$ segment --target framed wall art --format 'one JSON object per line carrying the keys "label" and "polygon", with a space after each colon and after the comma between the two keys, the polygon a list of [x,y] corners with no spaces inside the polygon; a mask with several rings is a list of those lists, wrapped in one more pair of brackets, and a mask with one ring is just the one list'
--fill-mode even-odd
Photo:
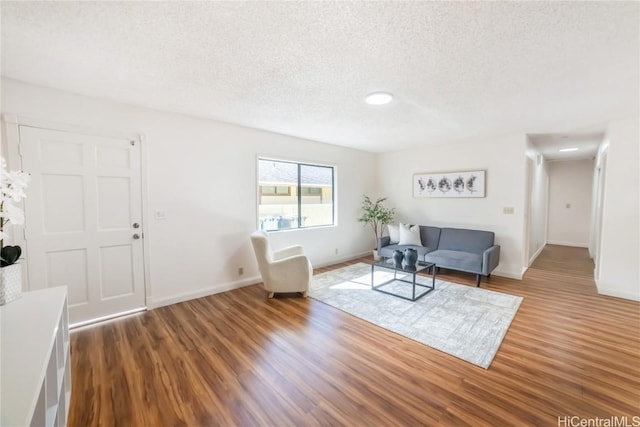
{"label": "framed wall art", "polygon": [[413,197],[420,198],[438,197],[451,198],[480,198],[485,197],[485,170],[474,171],[437,173],[422,173],[414,174],[413,179]]}

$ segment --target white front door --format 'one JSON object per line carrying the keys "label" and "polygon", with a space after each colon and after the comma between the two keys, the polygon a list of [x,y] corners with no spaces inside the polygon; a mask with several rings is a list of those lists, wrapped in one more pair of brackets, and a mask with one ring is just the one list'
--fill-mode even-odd
{"label": "white front door", "polygon": [[23,126],[19,127],[23,170],[31,174],[32,180],[27,189],[25,204],[26,258],[29,290],[66,285],[69,295],[70,322],[74,324],[145,308],[144,269],[142,236],[141,151],[139,141],[123,138],[104,137]]}

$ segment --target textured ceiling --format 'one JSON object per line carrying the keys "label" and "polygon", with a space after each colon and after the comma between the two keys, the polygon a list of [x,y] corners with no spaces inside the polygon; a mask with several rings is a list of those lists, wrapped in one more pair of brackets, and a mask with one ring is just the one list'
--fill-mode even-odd
{"label": "textured ceiling", "polygon": [[[594,132],[591,133],[553,134],[530,134],[529,136],[531,141],[538,149],[545,159],[550,160],[569,160],[587,158],[594,158],[600,145],[604,139],[604,133],[600,132]],[[577,148],[578,150],[570,152],[561,152],[560,149]]]}
{"label": "textured ceiling", "polygon": [[[428,144],[440,144],[462,138],[515,132],[534,133],[566,133],[603,129],[607,121],[638,110],[639,86],[639,2],[174,2],[2,2],[2,75],[23,81],[142,106],[205,117],[374,152],[397,150]],[[365,95],[378,89],[394,93],[395,99],[390,105],[373,107],[362,102]]]}

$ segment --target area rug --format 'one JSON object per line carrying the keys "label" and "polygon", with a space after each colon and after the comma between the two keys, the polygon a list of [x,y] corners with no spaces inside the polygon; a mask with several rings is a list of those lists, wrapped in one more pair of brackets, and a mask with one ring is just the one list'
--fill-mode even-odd
{"label": "area rug", "polygon": [[[387,329],[486,369],[490,366],[521,303],[523,298],[480,288],[436,280],[436,289],[414,302],[371,290],[371,266],[363,263],[358,263],[350,266],[315,275],[308,296]],[[402,282],[393,282],[384,289],[408,295],[413,285]],[[394,277],[393,271],[376,268],[374,278],[376,286]],[[416,281],[430,286],[432,280],[430,276],[418,276]]]}

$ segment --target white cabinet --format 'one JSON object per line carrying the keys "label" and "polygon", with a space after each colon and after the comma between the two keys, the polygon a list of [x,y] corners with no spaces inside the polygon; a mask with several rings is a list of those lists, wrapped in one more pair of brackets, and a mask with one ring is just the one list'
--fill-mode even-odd
{"label": "white cabinet", "polygon": [[67,291],[66,287],[57,287],[23,293],[21,298],[0,308],[0,426],[65,426],[67,422],[71,390],[69,325],[68,318]]}

